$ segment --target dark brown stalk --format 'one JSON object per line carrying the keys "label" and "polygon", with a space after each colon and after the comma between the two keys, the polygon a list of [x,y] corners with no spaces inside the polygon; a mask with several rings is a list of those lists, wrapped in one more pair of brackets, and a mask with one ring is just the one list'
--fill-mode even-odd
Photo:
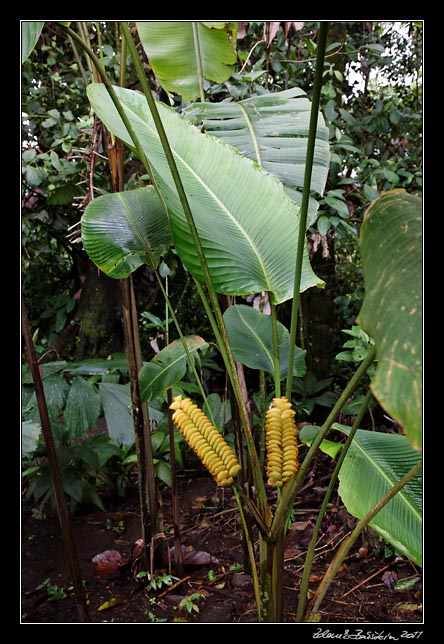
{"label": "dark brown stalk", "polygon": [[144,546],[145,564],[148,565],[149,558],[147,550],[153,535],[152,524],[150,518],[149,506],[147,500],[147,474],[148,466],[144,436],[144,423],[138,378],[138,373],[135,342],[134,341],[131,298],[131,277],[121,280],[123,300],[123,308],[124,326],[129,373],[132,408],[139,479],[139,498],[141,514],[141,527]]}
{"label": "dark brown stalk", "polygon": [[[137,313],[132,276],[121,280],[124,325],[130,380],[130,385],[139,475],[139,490],[142,530],[146,563],[150,560],[147,550],[152,541],[153,534],[161,532],[157,525],[157,494],[153,466],[149,417],[147,405],[141,402],[138,375],[142,366],[142,358],[138,330]],[[124,191],[123,161],[123,145],[117,138],[114,143],[108,145],[108,155],[113,193]]]}
{"label": "dark brown stalk", "polygon": [[77,608],[80,622],[90,622],[85,593],[78,560],[66,498],[64,493],[62,479],[52,432],[40,371],[35,352],[24,299],[22,297],[22,329],[29,363],[32,374],[42,428],[42,432],[46,447],[50,471],[59,519],[73,584]]}

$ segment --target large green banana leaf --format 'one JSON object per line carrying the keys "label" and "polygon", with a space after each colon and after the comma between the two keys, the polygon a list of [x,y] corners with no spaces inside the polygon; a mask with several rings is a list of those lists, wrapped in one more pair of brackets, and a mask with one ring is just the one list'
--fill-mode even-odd
{"label": "large green banana leaf", "polygon": [[[250,306],[242,305],[235,305],[228,307],[223,316],[234,358],[238,362],[250,368],[264,370],[271,374],[274,374],[272,327],[271,316],[264,314]],[[277,329],[280,370],[281,379],[285,378],[288,370],[289,344],[289,333],[284,325],[278,322]],[[305,351],[296,347],[294,358],[293,375],[299,377],[304,376],[306,372],[305,359]]]}
{"label": "large green banana leaf", "polygon": [[136,23],[140,39],[157,80],[164,89],[179,94],[187,100],[195,100],[199,95],[199,77],[219,83],[225,82],[231,75],[233,66],[236,61],[236,43],[237,23],[212,22],[196,22],[184,21],[176,22],[147,21]]}
{"label": "large green banana leaf", "polygon": [[[257,162],[268,172],[279,179],[286,187],[291,198],[300,205],[302,198],[311,104],[305,93],[297,87],[287,90],[253,96],[238,102],[226,101],[218,103],[195,103],[184,109],[184,115],[203,130],[214,135],[237,148],[241,153]],[[311,181],[311,189],[322,196],[328,175],[330,155],[328,139],[329,133],[321,114],[319,113]],[[318,204],[314,198],[310,198],[307,225],[311,225],[316,217]]]}
{"label": "large green banana leaf", "polygon": [[[279,303],[291,298],[293,294],[295,262],[300,215],[299,208],[289,197],[281,183],[232,147],[211,136],[203,134],[171,108],[157,101],[157,106],[183,183],[206,258],[215,290],[220,293],[243,295],[265,291],[270,292],[273,303]],[[160,191],[168,209],[174,244],[185,266],[199,281],[203,281],[202,271],[167,161],[145,97],[137,92],[116,87],[115,91],[150,162]],[[133,149],[132,140],[103,84],[93,84],[88,87],[88,96],[94,110],[109,130]],[[312,272],[305,247],[301,284],[301,292],[312,286],[324,285]]]}
{"label": "large green banana leaf", "polygon": [[23,21],[21,25],[21,59],[23,64],[33,50],[39,38],[44,25],[44,21]]}
{"label": "large green banana leaf", "polygon": [[377,349],[378,366],[371,384],[372,391],[383,408],[400,423],[412,446],[421,451],[422,427],[422,203],[420,199],[401,190],[393,190],[384,194],[372,203],[365,214],[360,236],[360,245],[365,285],[365,298],[358,320],[363,329],[374,339]]}
{"label": "large green banana leaf", "polygon": [[[358,429],[347,453],[339,473],[339,486],[338,491],[348,511],[354,516],[360,519],[414,466],[421,460],[421,456],[413,449],[404,435],[375,432]],[[418,564],[422,566],[422,478],[420,473],[388,502],[369,524],[379,534],[399,552]],[[335,423],[332,427],[348,434],[349,427]]]}
{"label": "large green banana leaf", "polygon": [[128,277],[139,265],[146,264],[156,268],[160,259],[172,242],[167,215],[153,187],[146,187],[120,193],[112,193],[98,197],[89,203],[82,217],[82,239],[85,250],[92,261],[107,275],[116,279]]}

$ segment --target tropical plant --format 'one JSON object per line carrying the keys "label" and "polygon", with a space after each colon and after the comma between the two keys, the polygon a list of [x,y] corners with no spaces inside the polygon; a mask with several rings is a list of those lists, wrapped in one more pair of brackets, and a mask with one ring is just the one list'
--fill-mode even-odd
{"label": "tropical plant", "polygon": [[[307,117],[309,104],[300,93],[266,94],[235,105],[226,124],[219,113],[211,136],[186,120],[190,115],[206,129],[205,114],[203,62],[209,57],[226,66],[226,79],[231,71],[225,57],[232,27],[226,24],[192,23],[192,28],[151,23],[136,23],[137,32],[149,59],[153,54],[159,81],[167,91],[181,94],[181,79],[191,76],[201,98],[200,105],[186,107],[187,118],[153,98],[128,25],[120,22],[121,33],[133,61],[143,93],[112,85],[99,61],[69,27],[61,25],[93,61],[103,82],[88,85],[88,97],[96,114],[114,136],[123,141],[142,162],[151,182],[148,187],[99,197],[89,204],[82,218],[82,239],[89,256],[102,270],[115,278],[126,278],[144,262],[154,271],[179,335],[172,362],[168,344],[151,364],[130,366],[134,413],[139,402],[163,395],[178,381],[175,367],[195,369],[193,353],[205,341],[185,338],[157,269],[162,256],[171,244],[194,280],[209,319],[233,391],[232,406],[236,406],[240,419],[235,428],[240,470],[232,485],[242,519],[255,589],[259,621],[281,621],[282,611],[283,544],[289,516],[311,459],[377,355],[378,362],[372,385],[377,400],[404,428],[402,449],[386,451],[361,438],[352,449],[351,445],[371,397],[369,391],[344,444],[321,510],[306,562],[296,621],[313,621],[330,582],[359,533],[385,505],[386,516],[377,529],[420,564],[418,541],[408,544],[403,536],[411,522],[411,497],[415,496],[415,535],[419,529],[418,487],[421,462],[420,355],[418,324],[421,318],[419,199],[404,192],[388,192],[367,209],[360,241],[366,292],[358,323],[376,342],[356,370],[313,439],[301,465],[296,464],[294,412],[291,408],[294,375],[301,353],[295,345],[300,292],[324,284],[311,270],[306,247],[306,231],[315,208],[309,192],[322,193],[328,170],[328,145],[322,115],[318,114],[328,24],[322,23],[318,34],[316,72],[310,114],[302,130],[286,127],[299,116],[299,105]],[[382,472],[391,470],[391,475],[366,479],[373,491],[358,508],[344,496],[344,501],[361,521],[339,550],[307,610],[306,601],[312,556],[320,521],[339,474],[343,491],[360,482],[346,466],[355,449],[364,451]],[[236,362],[248,361],[247,367],[270,373],[273,383],[273,413],[266,421],[269,484],[278,487],[276,502],[270,505]],[[222,485],[229,484],[239,466],[224,473],[233,448],[220,444],[214,419],[202,420],[202,412],[190,406],[188,419],[177,420],[190,444]],[[218,296],[232,297],[266,292],[272,315],[257,311],[253,325],[240,306],[229,306],[223,316]],[[170,41],[164,37],[170,27],[175,33],[174,47],[192,42],[200,65],[182,70],[166,56]],[[296,186],[302,187],[302,197],[285,175],[297,174],[300,158],[289,153],[294,132],[306,158]],[[290,332],[278,325],[276,305],[292,299]],[[243,358],[240,338],[249,325],[252,343],[262,348],[257,354]],[[240,148],[220,140],[219,129],[232,137],[236,118],[243,141]],[[247,513],[254,521],[259,535],[259,564],[255,558],[253,533],[244,518]],[[270,150],[270,140],[277,124],[285,124],[283,140]],[[226,46],[209,50],[204,46],[213,29]],[[401,488],[407,501],[394,507],[386,505]],[[340,194],[330,194],[330,207],[342,208]],[[381,252],[396,234],[396,253]],[[387,528],[387,519],[404,527],[399,533]],[[272,175],[270,159],[286,166]],[[406,316],[400,341],[396,319]],[[168,61],[168,80],[163,80],[161,68]],[[180,394],[171,407],[177,411],[182,404]],[[322,172],[312,172],[315,159]],[[205,401],[206,394],[201,384],[200,394]],[[286,398],[281,395],[284,379]],[[216,456],[221,458],[212,471]]]}

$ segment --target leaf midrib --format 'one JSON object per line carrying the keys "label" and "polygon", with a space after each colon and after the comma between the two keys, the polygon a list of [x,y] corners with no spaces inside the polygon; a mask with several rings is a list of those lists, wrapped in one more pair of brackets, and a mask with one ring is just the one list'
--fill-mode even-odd
{"label": "leaf midrib", "polygon": [[[200,184],[226,214],[227,216],[239,230],[255,256],[261,269],[267,289],[263,289],[272,292],[272,286],[269,279],[268,274],[260,253],[253,241],[245,229],[240,223],[232,214],[225,205],[209,186],[180,155],[175,148],[171,148],[173,154]],[[137,113],[123,100],[127,113],[133,116],[143,126],[149,128],[154,135],[159,139],[156,128],[149,122],[143,121]],[[219,144],[224,145],[224,144],[214,137]],[[192,127],[188,122],[184,120],[187,126]],[[246,162],[251,162],[245,157],[240,157],[246,159]],[[271,176],[267,174],[265,176]]]}
{"label": "leaf midrib", "polygon": [[[394,481],[389,477],[387,472],[373,459],[371,459],[368,453],[363,447],[360,442],[358,436],[355,437],[352,443],[351,448],[358,448],[360,452],[364,457],[366,461],[370,463],[378,472],[384,480],[388,483],[390,487],[393,487]],[[404,503],[409,507],[418,519],[421,520],[421,514],[413,504],[409,500],[409,498],[402,489],[398,492],[397,496],[401,498]],[[343,431],[342,427],[340,431]],[[337,429],[340,427],[336,427]]]}

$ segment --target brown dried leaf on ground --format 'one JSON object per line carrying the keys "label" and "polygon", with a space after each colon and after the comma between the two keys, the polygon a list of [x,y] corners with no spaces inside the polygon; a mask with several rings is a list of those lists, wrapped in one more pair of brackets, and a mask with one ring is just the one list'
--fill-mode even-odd
{"label": "brown dried leaf on ground", "polygon": [[114,574],[118,570],[128,564],[130,561],[119,552],[115,550],[107,550],[101,553],[100,553],[93,557],[92,562],[94,565],[93,577],[96,579],[102,579]]}

